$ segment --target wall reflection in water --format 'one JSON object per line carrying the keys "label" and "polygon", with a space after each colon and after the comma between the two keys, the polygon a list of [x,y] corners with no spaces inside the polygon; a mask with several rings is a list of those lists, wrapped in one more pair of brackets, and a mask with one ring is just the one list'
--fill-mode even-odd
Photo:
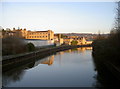
{"label": "wall reflection in water", "polygon": [[[36,66],[40,64],[45,64],[49,65],[49,66],[53,64],[54,60],[54,56],[57,55],[59,55],[59,57],[61,60],[61,55],[63,55],[65,53],[73,53],[71,52],[76,53],[83,53],[87,50],[92,50],[92,47],[83,47],[79,48],[71,49],[59,52],[54,55],[44,58],[41,60],[35,61],[35,65],[33,66]],[[59,59],[60,64],[61,62]]]}
{"label": "wall reflection in water", "polygon": [[10,71],[2,72],[2,86],[4,87],[11,83],[12,82],[16,82],[22,80],[23,77],[25,73],[25,70],[29,69],[34,67],[35,62],[32,62],[28,63],[24,65],[19,66],[13,69],[8,70]]}
{"label": "wall reflection in water", "polygon": [[51,56],[37,60],[38,61],[35,61],[34,67],[40,64],[47,64],[49,66],[53,64],[54,60],[54,55]]}

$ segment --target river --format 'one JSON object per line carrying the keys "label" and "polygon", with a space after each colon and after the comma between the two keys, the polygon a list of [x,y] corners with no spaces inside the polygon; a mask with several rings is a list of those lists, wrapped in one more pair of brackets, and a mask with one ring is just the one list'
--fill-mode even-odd
{"label": "river", "polygon": [[3,86],[6,87],[94,87],[99,85],[99,84],[96,78],[96,71],[94,70],[94,66],[91,54],[92,52],[91,47],[86,47],[84,48],[80,48],[72,49],[64,51],[59,52],[53,55],[40,59],[36,59],[36,61],[34,62],[32,62],[22,66],[6,72],[7,73],[3,73]]}

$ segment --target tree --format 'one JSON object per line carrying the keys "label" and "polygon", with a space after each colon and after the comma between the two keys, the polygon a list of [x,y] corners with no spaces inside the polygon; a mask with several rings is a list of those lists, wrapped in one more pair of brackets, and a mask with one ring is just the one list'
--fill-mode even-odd
{"label": "tree", "polygon": [[61,34],[61,38],[67,38],[67,35]]}
{"label": "tree", "polygon": [[18,38],[13,36],[9,36],[7,37],[2,39],[2,54],[5,55],[11,55],[21,53],[26,52],[26,46],[25,48],[26,44],[23,39]]}
{"label": "tree", "polygon": [[33,43],[28,43],[27,46],[28,51],[34,51],[35,49],[35,47]]}
{"label": "tree", "polygon": [[74,40],[71,42],[71,45],[77,45],[78,43],[78,41]]}
{"label": "tree", "polygon": [[111,30],[110,35],[110,36],[109,40],[113,47],[118,48],[116,49],[120,49],[119,44],[120,46],[120,1],[118,2],[117,3],[117,13],[116,14],[117,16],[115,20],[116,20],[115,23],[115,27]]}

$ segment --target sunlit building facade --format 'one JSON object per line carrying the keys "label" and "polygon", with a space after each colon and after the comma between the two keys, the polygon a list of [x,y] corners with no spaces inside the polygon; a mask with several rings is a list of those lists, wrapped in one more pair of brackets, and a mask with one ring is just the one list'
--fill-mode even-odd
{"label": "sunlit building facade", "polygon": [[54,32],[50,30],[46,31],[28,31],[27,34],[26,39],[35,39],[48,40],[53,40],[54,38]]}
{"label": "sunlit building facade", "polygon": [[28,31],[25,29],[17,29],[13,28],[13,30],[7,31],[4,33],[3,38],[9,36],[13,36],[25,39],[33,39],[46,40],[53,40],[54,38],[54,32],[52,30],[42,31]]}

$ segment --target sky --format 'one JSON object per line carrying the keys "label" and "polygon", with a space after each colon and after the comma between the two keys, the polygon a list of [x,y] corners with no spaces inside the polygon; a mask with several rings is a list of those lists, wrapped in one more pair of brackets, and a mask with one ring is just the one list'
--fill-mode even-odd
{"label": "sky", "polygon": [[4,28],[10,28],[12,29],[13,27],[18,28],[18,27],[23,28],[27,28],[25,29],[35,31],[48,30],[52,30],[56,33],[98,33],[98,31],[103,32],[101,33],[106,33],[110,31],[114,25],[115,18],[116,14],[116,3],[114,2],[2,2],[2,4],[0,4],[1,7],[2,5],[2,13],[0,16],[2,16],[2,22],[0,22],[0,25]]}

